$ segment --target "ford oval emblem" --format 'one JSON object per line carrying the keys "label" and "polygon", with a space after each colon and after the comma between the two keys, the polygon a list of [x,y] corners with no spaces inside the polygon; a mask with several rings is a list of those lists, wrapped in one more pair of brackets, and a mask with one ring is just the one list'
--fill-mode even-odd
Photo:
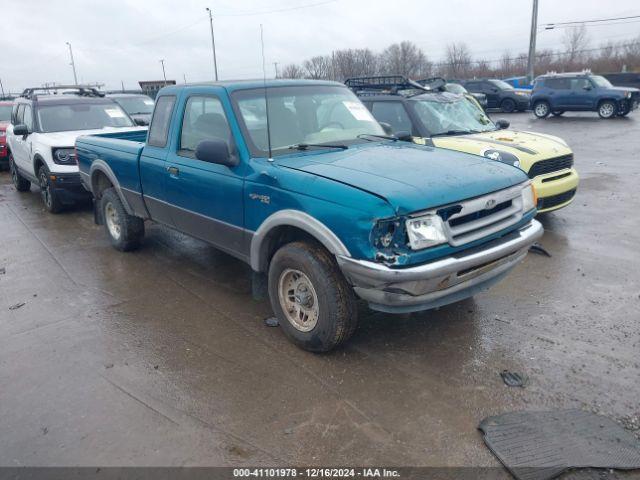
{"label": "ford oval emblem", "polygon": [[496,206],[497,202],[495,199],[490,199],[486,201],[485,205],[485,209],[490,209]]}

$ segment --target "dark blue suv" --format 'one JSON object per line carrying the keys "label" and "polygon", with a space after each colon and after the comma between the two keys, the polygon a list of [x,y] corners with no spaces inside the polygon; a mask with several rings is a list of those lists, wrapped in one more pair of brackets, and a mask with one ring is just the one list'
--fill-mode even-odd
{"label": "dark blue suv", "polygon": [[534,83],[531,101],[534,114],[539,118],[546,118],[550,113],[556,116],[562,115],[565,111],[596,111],[601,118],[611,118],[615,116],[624,116],[638,107],[638,103],[640,99],[640,90],[630,87],[614,87],[605,77],[584,72],[578,73],[549,74],[538,77]]}

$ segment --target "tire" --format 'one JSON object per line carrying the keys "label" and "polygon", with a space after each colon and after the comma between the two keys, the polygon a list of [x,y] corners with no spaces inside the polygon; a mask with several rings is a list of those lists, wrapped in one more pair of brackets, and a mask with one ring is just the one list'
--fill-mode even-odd
{"label": "tire", "polygon": [[63,209],[63,205],[57,193],[51,189],[49,174],[48,169],[43,164],[38,171],[38,177],[42,200],[47,211],[54,214],[60,213]]}
{"label": "tire", "polygon": [[556,110],[551,112],[553,116],[558,117],[564,114],[566,112],[563,110]]}
{"label": "tire", "polygon": [[534,115],[538,118],[546,118],[550,113],[550,106],[548,102],[544,101],[538,101],[533,105],[533,109]]}
{"label": "tire", "polygon": [[295,344],[302,349],[313,352],[327,352],[342,344],[351,337],[357,326],[357,312],[355,294],[340,271],[334,259],[321,245],[299,241],[284,245],[275,253],[269,267],[268,278],[268,289],[272,307],[286,336]]}
{"label": "tire", "polygon": [[20,175],[14,162],[12,154],[9,151],[9,168],[13,184],[17,191],[22,192],[26,192],[30,190],[31,182]]}
{"label": "tire", "polygon": [[614,101],[606,100],[601,102],[598,106],[598,114],[601,118],[605,119],[609,119],[615,116],[617,111],[617,107]]}
{"label": "tire", "polygon": [[100,207],[105,229],[114,248],[121,251],[131,251],[140,247],[145,232],[143,219],[128,214],[114,188],[110,188],[102,192],[100,200]]}
{"label": "tire", "polygon": [[511,113],[515,111],[516,109],[516,104],[514,100],[509,98],[507,98],[502,101],[500,105],[501,111],[505,113]]}

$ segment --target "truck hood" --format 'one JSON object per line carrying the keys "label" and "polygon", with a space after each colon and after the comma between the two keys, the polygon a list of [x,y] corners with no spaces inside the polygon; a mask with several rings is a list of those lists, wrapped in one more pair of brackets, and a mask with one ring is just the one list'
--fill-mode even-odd
{"label": "truck hood", "polygon": [[434,144],[439,147],[480,155],[484,155],[486,150],[495,150],[510,153],[520,160],[520,166],[523,170],[527,171],[538,161],[564,155],[571,154],[571,150],[563,140],[555,136],[529,132],[523,132],[508,130],[495,131],[469,135],[463,135],[444,137],[437,137],[432,139]]}
{"label": "truck hood", "polygon": [[54,147],[73,147],[78,136],[115,132],[123,132],[139,130],[146,130],[146,127],[124,127],[120,128],[106,127],[105,128],[99,129],[72,131],[60,132],[38,133],[38,143]]}
{"label": "truck hood", "polygon": [[409,143],[398,142],[394,143],[379,143],[353,146],[347,150],[327,151],[314,151],[307,154],[290,155],[275,159],[279,166],[321,176],[365,191],[385,199],[399,215],[405,214],[456,202],[506,188],[525,181],[529,178],[520,169],[481,157],[448,150],[414,145]]}
{"label": "truck hood", "polygon": [[640,92],[640,89],[632,87],[613,86],[606,89],[608,90],[618,92],[629,92],[636,93]]}

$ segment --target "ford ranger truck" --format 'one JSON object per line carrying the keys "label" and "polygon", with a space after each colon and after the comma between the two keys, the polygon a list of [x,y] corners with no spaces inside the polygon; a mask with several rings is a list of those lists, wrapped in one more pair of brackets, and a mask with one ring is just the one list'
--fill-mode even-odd
{"label": "ford ranger truck", "polygon": [[530,179],[518,168],[478,156],[403,142],[388,136],[349,88],[334,81],[278,80],[264,82],[247,81],[168,86],[159,92],[147,136],[141,132],[113,133],[83,136],[75,141],[81,179],[96,199],[96,216],[116,249],[127,251],[140,247],[147,221],[157,222],[200,239],[249,264],[256,273],[266,276],[270,302],[285,335],[301,348],[317,352],[330,350],[349,339],[357,324],[357,298],[366,301],[372,309],[392,313],[428,310],[465,299],[495,284],[523,259],[530,247],[544,231],[534,218],[536,198]]}

